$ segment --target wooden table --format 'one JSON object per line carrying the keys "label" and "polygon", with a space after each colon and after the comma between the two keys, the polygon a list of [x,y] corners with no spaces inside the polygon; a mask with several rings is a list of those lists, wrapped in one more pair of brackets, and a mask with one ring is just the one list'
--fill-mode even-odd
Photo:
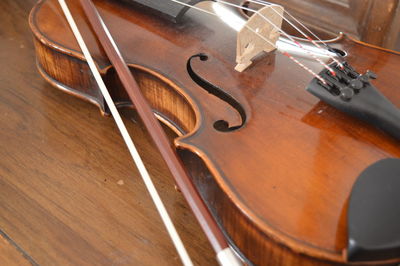
{"label": "wooden table", "polygon": [[[103,117],[96,107],[66,94],[48,85],[40,76],[35,66],[35,54],[28,22],[28,14],[35,0],[1,0],[0,5],[0,234],[0,265],[180,265],[180,260],[172,244],[112,119]],[[216,265],[212,250],[180,193],[175,191],[173,181],[167,169],[136,116],[130,112],[125,116],[136,143],[162,197],[195,264],[200,265]]]}

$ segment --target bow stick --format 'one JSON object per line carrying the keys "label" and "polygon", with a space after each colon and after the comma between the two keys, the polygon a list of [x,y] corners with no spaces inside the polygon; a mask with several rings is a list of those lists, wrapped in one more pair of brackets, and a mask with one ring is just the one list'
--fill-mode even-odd
{"label": "bow stick", "polygon": [[[177,184],[210,242],[216,253],[218,261],[222,265],[241,265],[239,260],[230,248],[225,239],[223,234],[208,210],[190,179],[175,151],[171,146],[165,134],[141,92],[135,80],[120,53],[113,39],[92,2],[89,0],[82,0],[81,3],[84,11],[100,42],[116,71],[122,83],[154,142],[159,150],[174,177]],[[127,145],[143,179],[178,252],[184,265],[193,265],[154,186],[126,129],[90,54],[67,6],[64,0],[58,0],[74,34],[94,76]]]}
{"label": "bow stick", "polygon": [[110,110],[133,159],[140,173],[152,199],[171,238],[177,250],[182,262],[186,266],[192,266],[193,264],[177,232],[153,183],[149,175],[139,154],[136,149],[132,140],[110,95],[89,51],[82,37],[70,12],[69,9],[64,0],[58,0],[66,18],[88,63],[90,69]]}

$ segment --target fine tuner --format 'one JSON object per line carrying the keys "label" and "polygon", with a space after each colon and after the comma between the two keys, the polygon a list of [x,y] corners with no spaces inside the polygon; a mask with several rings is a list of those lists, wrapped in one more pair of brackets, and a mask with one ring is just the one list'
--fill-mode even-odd
{"label": "fine tuner", "polygon": [[[400,217],[394,203],[399,200],[395,189],[388,191],[385,187],[398,188],[400,149],[398,145],[400,119],[396,84],[392,79],[400,62],[398,54],[371,47],[342,35],[333,40],[323,41],[281,6],[259,0],[243,1],[137,0],[113,1],[82,1],[42,0],[31,13],[30,24],[35,37],[39,71],[52,85],[97,105],[103,113],[112,113],[184,265],[193,265],[182,243],[118,114],[118,107],[131,107],[136,109],[168,166],[177,184],[214,249],[218,261],[223,265],[239,265],[243,263],[259,265],[388,265],[399,262],[400,243],[398,238]],[[171,144],[167,139],[153,113],[180,136]],[[390,57],[388,68],[375,69],[375,60]],[[281,26],[285,23],[296,30],[301,38],[286,33]]]}

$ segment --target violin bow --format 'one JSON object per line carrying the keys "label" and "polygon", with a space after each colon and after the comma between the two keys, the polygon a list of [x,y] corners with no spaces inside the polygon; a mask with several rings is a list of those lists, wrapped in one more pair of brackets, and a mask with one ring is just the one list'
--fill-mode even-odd
{"label": "violin bow", "polygon": [[[229,246],[222,232],[194,186],[189,176],[175,150],[170,143],[159,123],[156,119],[149,105],[142,94],[137,83],[126,64],[119,51],[112,37],[91,0],[81,0],[82,7],[92,27],[115,70],[144,124],[171,172],[174,177],[175,181],[198,221],[213,248],[216,253],[217,259],[222,266],[230,266],[243,265]],[[114,118],[117,125],[157,209],[184,265],[193,265],[182,242],[148,173],[142,161],[110,95],[91,55],[83,39],[67,5],[64,0],[58,0],[66,18],[90,67],[92,73]]]}

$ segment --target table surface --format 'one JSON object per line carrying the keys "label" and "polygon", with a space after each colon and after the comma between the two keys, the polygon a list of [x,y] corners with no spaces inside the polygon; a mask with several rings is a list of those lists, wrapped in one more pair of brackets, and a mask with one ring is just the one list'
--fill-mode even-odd
{"label": "table surface", "polygon": [[[98,108],[53,88],[42,79],[36,68],[34,47],[28,23],[28,16],[35,0],[1,0],[0,5],[0,217],[0,265],[180,265],[180,260],[121,138],[112,118],[101,116]],[[148,169],[193,260],[196,265],[217,265],[212,250],[181,194],[174,189],[174,182],[166,167],[140,122],[133,112],[125,112],[125,119]]]}

